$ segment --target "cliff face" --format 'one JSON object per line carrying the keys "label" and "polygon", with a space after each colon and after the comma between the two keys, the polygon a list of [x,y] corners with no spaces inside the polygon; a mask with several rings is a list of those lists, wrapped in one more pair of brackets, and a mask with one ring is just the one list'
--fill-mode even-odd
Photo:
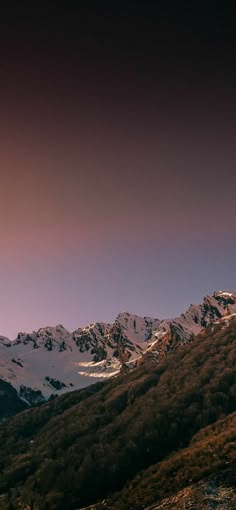
{"label": "cliff face", "polygon": [[54,327],[45,327],[31,333],[19,333],[16,339],[11,342],[5,338],[0,338],[0,378],[10,384],[25,404],[34,405],[42,402],[54,395],[59,395],[77,389],[83,388],[95,382],[110,378],[122,372],[126,372],[143,363],[147,359],[157,362],[168,352],[173,351],[190,342],[210,324],[218,321],[227,316],[232,316],[236,311],[236,294],[223,291],[219,291],[210,296],[206,296],[200,305],[191,305],[186,312],[175,318],[163,320],[147,317],[141,317],[127,312],[119,313],[113,324],[103,323],[95,323],[78,329],[71,333],[61,325]]}

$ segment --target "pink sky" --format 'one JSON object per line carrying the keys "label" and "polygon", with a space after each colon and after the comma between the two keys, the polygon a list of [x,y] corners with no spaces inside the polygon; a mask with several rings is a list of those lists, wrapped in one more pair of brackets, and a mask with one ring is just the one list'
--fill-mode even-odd
{"label": "pink sky", "polygon": [[230,93],[226,87],[213,87],[211,82],[203,87],[172,84],[169,88],[141,80],[137,82],[135,74],[121,76],[114,72],[112,76],[97,69],[74,73],[71,63],[53,68],[47,60],[44,67],[30,66],[26,58],[17,65],[9,59],[0,97],[1,114],[0,125],[0,278],[2,291],[0,297],[0,333],[14,337],[19,330],[29,330],[48,324],[62,323],[71,329],[96,320],[112,321],[120,310],[127,309],[135,313],[164,316],[180,313],[191,302],[200,300],[205,293],[221,288],[236,289],[235,259],[236,244],[235,239],[235,151],[234,142],[235,124]]}

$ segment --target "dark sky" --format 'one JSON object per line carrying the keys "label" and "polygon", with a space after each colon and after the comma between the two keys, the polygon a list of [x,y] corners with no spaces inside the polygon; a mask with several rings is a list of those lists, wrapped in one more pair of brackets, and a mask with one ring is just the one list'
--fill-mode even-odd
{"label": "dark sky", "polygon": [[97,320],[112,321],[120,310],[159,317],[177,315],[190,303],[217,289],[236,289],[235,192],[235,17],[227,6],[195,7],[188,2],[171,7],[167,2],[129,2],[86,2],[78,7],[52,8],[35,1],[34,10],[21,6],[1,14],[0,158],[1,180],[0,193],[1,231],[0,273],[2,288],[0,299],[0,333],[14,337],[19,330],[28,330],[48,324],[62,323],[70,329]]}

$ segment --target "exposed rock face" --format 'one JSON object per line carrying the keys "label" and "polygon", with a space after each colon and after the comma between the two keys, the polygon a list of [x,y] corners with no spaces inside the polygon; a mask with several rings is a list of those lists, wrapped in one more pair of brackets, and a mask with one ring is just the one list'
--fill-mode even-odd
{"label": "exposed rock face", "polygon": [[173,350],[181,344],[191,342],[194,337],[210,324],[220,319],[233,314],[236,313],[236,294],[224,291],[214,292],[214,295],[204,297],[203,302],[199,305],[195,305],[191,304],[187,311],[174,319],[169,319],[160,321],[158,328],[154,331],[150,340],[151,344],[149,350],[159,356],[168,351]]}
{"label": "exposed rock face", "polygon": [[20,386],[19,395],[21,399],[22,399],[30,405],[37,405],[42,403],[46,401],[46,400],[41,391],[40,390],[36,390],[26,386],[22,385]]}
{"label": "exposed rock face", "polygon": [[210,296],[206,296],[200,305],[191,305],[187,311],[176,318],[163,320],[147,317],[142,317],[126,312],[120,313],[113,324],[101,323],[95,323],[78,329],[71,333],[61,325],[54,327],[45,327],[31,333],[19,333],[16,339],[12,342],[4,337],[0,337],[0,377],[14,388],[25,403],[32,405],[43,401],[53,395],[85,387],[96,381],[116,375],[122,368],[124,372],[135,367],[137,363],[141,363],[146,359],[157,361],[159,357],[183,344],[192,341],[195,335],[199,333],[211,323],[221,320],[222,317],[231,316],[236,313],[236,294],[224,291],[219,291]]}

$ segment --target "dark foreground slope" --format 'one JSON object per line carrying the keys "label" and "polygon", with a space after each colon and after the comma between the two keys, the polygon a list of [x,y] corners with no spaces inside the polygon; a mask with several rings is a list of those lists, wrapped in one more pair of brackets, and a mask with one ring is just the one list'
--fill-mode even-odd
{"label": "dark foreground slope", "polygon": [[[147,357],[145,363],[129,374],[122,375],[104,384],[96,385],[80,392],[71,393],[39,407],[25,411],[2,424],[0,431],[0,493],[7,495],[0,500],[3,509],[24,508],[39,510],[77,509],[93,503],[99,508],[98,502],[105,499],[108,507],[114,509],[140,509],[171,496],[181,489],[200,479],[228,466],[232,467],[235,460],[235,415],[230,416],[236,409],[236,325],[234,320],[226,327],[224,323],[210,327],[191,344],[167,356],[158,367]],[[218,437],[220,441],[218,450],[214,451]],[[215,424],[215,428],[203,429],[211,424]],[[226,436],[220,434],[221,424]]]}
{"label": "dark foreground slope", "polygon": [[164,499],[160,504],[151,506],[150,510],[206,510],[210,509],[219,510],[235,510],[236,506],[236,464],[228,468],[220,470],[213,475],[191,485],[183,489],[173,496],[169,498]]}
{"label": "dark foreground slope", "polygon": [[0,419],[10,416],[27,408],[28,407],[26,403],[24,403],[22,399],[20,399],[18,395],[16,390],[8,383],[7,382],[0,379]]}
{"label": "dark foreground slope", "polygon": [[221,510],[236,509],[232,502],[236,502],[236,413],[232,413],[226,417],[203,429],[194,436],[188,447],[173,453],[159,463],[153,465],[147,469],[142,471],[118,493],[108,500],[105,506],[97,506],[97,509],[107,508],[114,510],[140,509],[145,508],[178,510],[186,508],[196,510],[212,508],[217,509],[217,502]]}

